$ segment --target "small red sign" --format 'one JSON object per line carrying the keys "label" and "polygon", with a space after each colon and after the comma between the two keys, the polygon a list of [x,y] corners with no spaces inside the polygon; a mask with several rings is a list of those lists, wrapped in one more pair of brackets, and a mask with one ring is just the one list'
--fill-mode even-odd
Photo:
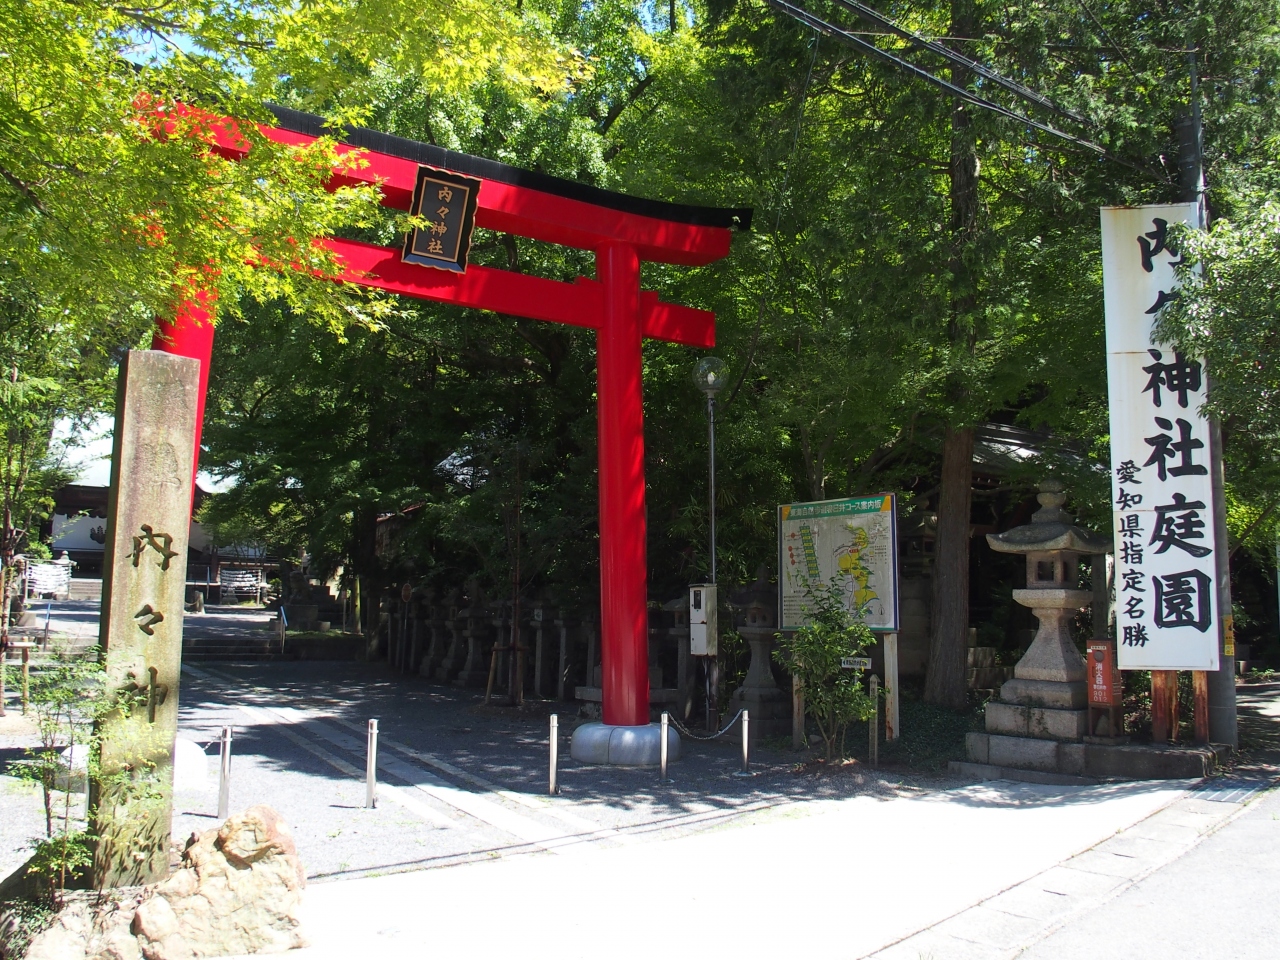
{"label": "small red sign", "polygon": [[1122,702],[1122,681],[1116,660],[1114,643],[1110,641],[1089,641],[1087,651],[1088,685],[1088,701],[1091,706],[1120,706]]}

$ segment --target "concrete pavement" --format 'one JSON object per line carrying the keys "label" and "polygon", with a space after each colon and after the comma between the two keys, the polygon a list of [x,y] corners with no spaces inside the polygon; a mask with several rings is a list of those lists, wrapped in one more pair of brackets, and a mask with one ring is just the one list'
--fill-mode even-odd
{"label": "concrete pavement", "polygon": [[[885,802],[862,796],[808,804],[803,809],[763,815],[753,824],[622,849],[586,850],[575,856],[539,856],[415,873],[312,885],[305,900],[305,929],[313,947],[298,954],[299,960],[373,953],[383,958],[419,956],[425,948],[446,955],[639,958],[676,949],[691,955],[863,957],[966,911],[1138,824],[1186,795],[1186,784],[1137,784],[1067,788],[998,782]],[[958,938],[951,944],[932,938],[923,953],[907,942],[882,956],[956,958],[985,955]]]}
{"label": "concrete pavement", "polygon": [[[51,642],[68,641],[75,646],[93,645],[99,637],[100,605],[98,600],[41,600],[31,600],[29,608],[36,616],[37,624],[14,632],[41,638],[45,635],[47,625]],[[183,631],[185,640],[252,638],[259,639],[269,636],[267,627],[275,617],[274,613],[252,605],[211,605],[201,614],[185,613]]]}
{"label": "concrete pavement", "polygon": [[1057,930],[1019,955],[1027,960],[1067,960],[1098,956],[1098,945],[1105,945],[1107,954],[1134,960],[1165,960],[1172,957],[1202,957],[1217,960],[1250,960],[1280,956],[1280,839],[1280,793],[1270,791],[1184,856],[1123,890],[1087,915]]}
{"label": "concrete pavement", "polygon": [[[770,958],[802,952],[883,960],[997,960],[1121,956],[1269,958],[1278,954],[1270,904],[1277,900],[1280,799],[1255,787],[1270,783],[1277,769],[1258,759],[1280,743],[1280,687],[1242,691],[1242,726],[1259,756],[1246,757],[1239,788],[1169,782],[1070,787],[921,778],[860,767],[818,778],[796,775],[791,754],[759,752],[756,778],[737,779],[735,744],[693,744],[667,785],[652,771],[595,768],[564,761],[561,797],[545,796],[545,717],[479,706],[477,695],[389,674],[377,664],[203,664],[187,669],[181,693],[184,737],[208,743],[222,724],[236,726],[232,808],[270,802],[292,823],[310,879],[303,921],[312,944],[297,960],[375,953],[390,958],[442,951],[479,955],[638,957],[671,950]],[[208,779],[178,790],[174,836],[216,825],[215,764]],[[363,726],[370,715],[382,718],[380,805],[363,809]],[[38,799],[5,789],[5,839],[15,846],[40,830]],[[0,745],[12,755],[30,737],[12,724]]]}
{"label": "concrete pavement", "polygon": [[[419,956],[423,950],[565,958],[605,953],[622,958],[673,948],[764,957],[799,951],[887,960],[1010,958],[1096,910],[1185,853],[1241,810],[1248,796],[1211,800],[1189,783],[1141,783],[1061,788],[1004,782],[895,790],[872,777],[853,793],[796,792],[785,764],[763,764],[760,778],[734,781],[731,754],[696,753],[672,770],[678,784],[661,788],[650,771],[607,771],[570,765],[563,772],[567,793],[554,799],[539,794],[541,747],[536,732],[465,706],[465,696],[426,685],[419,699],[411,681],[382,686],[355,664],[345,677],[328,666],[193,666],[183,692],[188,731],[235,717],[248,755],[237,755],[236,808],[271,791],[271,801],[294,823],[312,881],[305,902],[305,928],[312,945],[298,960],[375,952],[384,957]],[[382,805],[372,812],[360,809],[363,716],[384,717]]]}
{"label": "concrete pavement", "polygon": [[[1168,958],[1224,957],[1228,954],[1205,951],[1182,938],[1165,936],[1124,907],[1149,884],[1179,884],[1179,916],[1187,928],[1206,920],[1205,904],[1237,884],[1215,888],[1185,865],[1234,825],[1258,798],[1259,791],[1201,789],[1192,790],[1149,817],[1086,850],[873,955],[878,960],[1013,960],[1017,958],[1077,958],[1146,956]],[[1119,943],[1164,942],[1163,951],[1132,953]],[[1274,949],[1237,955],[1262,960],[1276,955]],[[1272,835],[1267,856],[1274,857],[1280,835]],[[1271,886],[1272,901],[1280,886]]]}

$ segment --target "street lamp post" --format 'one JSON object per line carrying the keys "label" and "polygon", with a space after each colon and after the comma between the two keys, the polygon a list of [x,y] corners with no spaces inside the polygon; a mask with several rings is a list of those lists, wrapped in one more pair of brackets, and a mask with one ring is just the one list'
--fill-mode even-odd
{"label": "street lamp post", "polygon": [[716,510],[715,501],[715,417],[716,397],[724,385],[725,377],[725,364],[719,357],[708,356],[699,363],[694,373],[694,382],[706,396],[709,431],[709,535],[710,559],[709,582],[715,584],[717,579],[715,521]]}
{"label": "street lamp post", "polygon": [[[717,577],[715,523],[715,415],[716,397],[722,388],[725,380],[725,364],[721,359],[709,355],[700,362],[694,372],[693,382],[706,395],[709,433],[709,584],[715,585]],[[708,655],[706,667],[706,721],[708,730],[714,730],[716,723],[715,718],[718,695],[718,661],[714,655]],[[708,591],[707,603],[716,604],[714,585]]]}

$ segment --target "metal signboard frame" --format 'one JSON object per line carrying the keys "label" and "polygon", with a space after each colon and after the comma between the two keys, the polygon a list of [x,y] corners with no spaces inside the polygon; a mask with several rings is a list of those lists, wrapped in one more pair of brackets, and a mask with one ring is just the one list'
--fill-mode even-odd
{"label": "metal signboard frame", "polygon": [[779,590],[779,629],[796,630],[805,624],[804,582],[826,585],[838,574],[847,575],[846,606],[852,612],[864,611],[865,622],[876,633],[898,633],[900,622],[898,595],[898,546],[896,494],[886,493],[872,496],[780,505],[778,510]]}

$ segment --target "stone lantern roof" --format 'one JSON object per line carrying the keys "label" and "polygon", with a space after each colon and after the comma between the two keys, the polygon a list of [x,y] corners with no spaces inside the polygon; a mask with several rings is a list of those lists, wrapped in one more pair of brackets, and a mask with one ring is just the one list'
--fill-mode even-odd
{"label": "stone lantern roof", "polygon": [[1037,498],[1042,507],[1033,516],[1031,523],[1018,526],[1000,534],[987,534],[987,540],[991,548],[998,552],[1024,554],[1054,551],[1068,551],[1088,555],[1110,553],[1113,549],[1112,539],[1074,525],[1074,517],[1063,509],[1066,498],[1062,482],[1055,480],[1045,480],[1039,486],[1040,492]]}

